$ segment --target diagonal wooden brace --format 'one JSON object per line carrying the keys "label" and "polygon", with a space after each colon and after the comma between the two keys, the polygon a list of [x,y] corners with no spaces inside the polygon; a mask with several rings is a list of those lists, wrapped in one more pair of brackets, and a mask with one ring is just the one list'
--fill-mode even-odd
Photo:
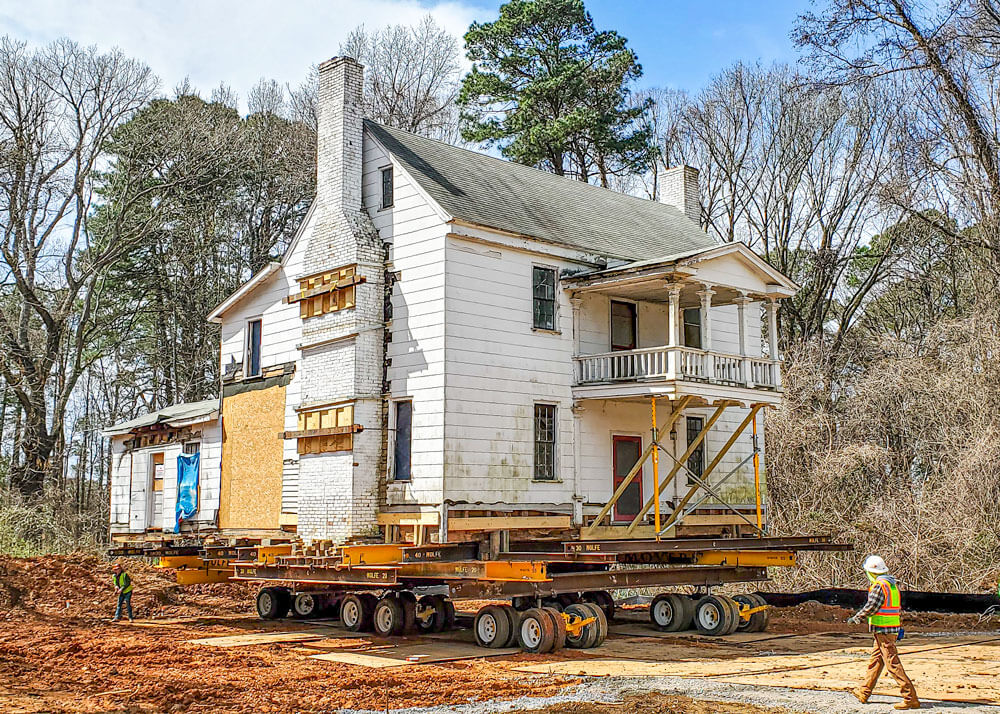
{"label": "diagonal wooden brace", "polygon": [[[703,472],[701,478],[703,482],[712,473],[735,443],[740,435],[755,418],[758,412],[766,406],[762,404],[753,404],[749,413],[733,433],[713,460]],[[663,532],[673,525],[677,520],[684,508],[701,488],[700,484],[694,484],[678,504],[662,528]]]}
{"label": "diagonal wooden brace", "polygon": [[[658,440],[650,443],[642,453],[636,463],[616,490],[610,500],[605,505],[592,523],[582,532],[585,536],[593,533],[603,520],[611,511],[614,506],[638,473],[654,449],[659,445]],[[664,425],[657,433],[661,436],[669,432],[672,426],[680,416],[682,411],[690,401],[692,397],[688,395],[681,398],[673,407],[670,415]]]}
{"label": "diagonal wooden brace", "polygon": [[674,466],[661,483],[655,493],[648,499],[625,531],[626,536],[632,533],[665,489],[675,478],[681,467],[694,452],[706,437],[711,428],[733,402],[723,401],[715,410],[702,430],[680,458],[676,462]]}

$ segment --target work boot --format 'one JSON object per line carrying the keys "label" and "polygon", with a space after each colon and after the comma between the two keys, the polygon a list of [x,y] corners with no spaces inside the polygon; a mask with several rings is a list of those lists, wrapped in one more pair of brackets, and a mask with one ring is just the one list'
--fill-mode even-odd
{"label": "work boot", "polygon": [[921,705],[919,701],[914,701],[910,702],[902,702],[893,706],[894,709],[899,710],[903,710],[920,709]]}
{"label": "work boot", "polygon": [[868,704],[868,695],[860,688],[854,688],[849,691],[853,695],[863,704]]}

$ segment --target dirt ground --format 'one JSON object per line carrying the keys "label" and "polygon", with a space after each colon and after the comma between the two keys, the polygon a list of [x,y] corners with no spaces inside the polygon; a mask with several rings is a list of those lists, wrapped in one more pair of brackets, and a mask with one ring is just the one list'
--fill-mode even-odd
{"label": "dirt ground", "polygon": [[[172,583],[168,573],[137,562],[129,567],[136,584],[134,624],[107,622],[115,608],[108,563],[91,556],[0,560],[0,712],[329,712],[343,708],[379,710],[556,695],[579,679],[513,670],[541,659],[527,655],[378,669],[310,659],[301,648],[287,643],[228,648],[208,647],[185,642],[191,639],[270,630],[286,632],[309,626],[292,620],[260,622],[251,611],[253,588],[239,583],[181,588]],[[802,633],[858,630],[843,622],[850,613],[842,608],[809,603],[774,612],[770,633]],[[601,704],[600,713],[782,711],[701,701],[675,696],[648,695],[619,704]],[[961,631],[974,629],[975,615],[919,615],[919,621],[906,623],[909,631]],[[590,652],[568,650],[543,657],[547,662],[593,656]],[[331,641],[330,648],[351,648],[361,641],[347,638]],[[599,711],[582,704],[571,709],[545,709],[537,711]]]}

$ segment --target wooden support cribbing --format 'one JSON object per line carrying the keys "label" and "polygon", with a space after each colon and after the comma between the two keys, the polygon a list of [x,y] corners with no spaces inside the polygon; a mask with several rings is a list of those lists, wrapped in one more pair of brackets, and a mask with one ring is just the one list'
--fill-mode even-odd
{"label": "wooden support cribbing", "polygon": [[[602,521],[611,511],[615,504],[638,473],[654,449],[658,447],[658,442],[651,442],[642,453],[636,463],[594,520],[587,528],[582,531],[584,536],[592,534]],[[659,430],[658,434],[668,433],[692,398],[690,395],[683,397],[674,405],[670,416],[665,423]]]}
{"label": "wooden support cribbing", "polygon": [[[757,403],[751,406],[751,410],[727,441],[702,474],[701,479],[705,480],[714,470],[735,443],[738,438],[750,423],[755,420],[757,413],[767,405]],[[664,529],[668,528],[676,522],[684,508],[701,488],[700,484],[694,484],[689,490],[675,508],[673,512],[664,525]]]}
{"label": "wooden support cribbing", "polygon": [[711,428],[733,402],[727,400],[722,402],[711,416],[702,430],[675,464],[664,480],[646,502],[624,532],[626,536],[630,536],[642,519],[653,505],[659,498],[663,491],[674,479],[682,466],[707,436]]}

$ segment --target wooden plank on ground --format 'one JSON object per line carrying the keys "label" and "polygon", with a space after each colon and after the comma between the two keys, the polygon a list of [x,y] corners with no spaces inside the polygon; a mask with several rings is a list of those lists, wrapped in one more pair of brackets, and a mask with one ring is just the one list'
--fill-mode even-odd
{"label": "wooden plank on ground", "polygon": [[411,644],[403,644],[390,649],[368,652],[332,652],[310,656],[314,659],[377,668],[393,667],[483,658],[517,654],[521,651],[515,648],[503,649],[489,649],[480,647],[476,644],[452,641],[422,641]]}
{"label": "wooden plank on ground", "polygon": [[357,637],[355,633],[344,633],[329,629],[315,629],[311,630],[274,632],[259,632],[188,640],[187,644],[192,644],[217,647],[232,647],[289,642],[300,642],[333,638],[350,636]]}

